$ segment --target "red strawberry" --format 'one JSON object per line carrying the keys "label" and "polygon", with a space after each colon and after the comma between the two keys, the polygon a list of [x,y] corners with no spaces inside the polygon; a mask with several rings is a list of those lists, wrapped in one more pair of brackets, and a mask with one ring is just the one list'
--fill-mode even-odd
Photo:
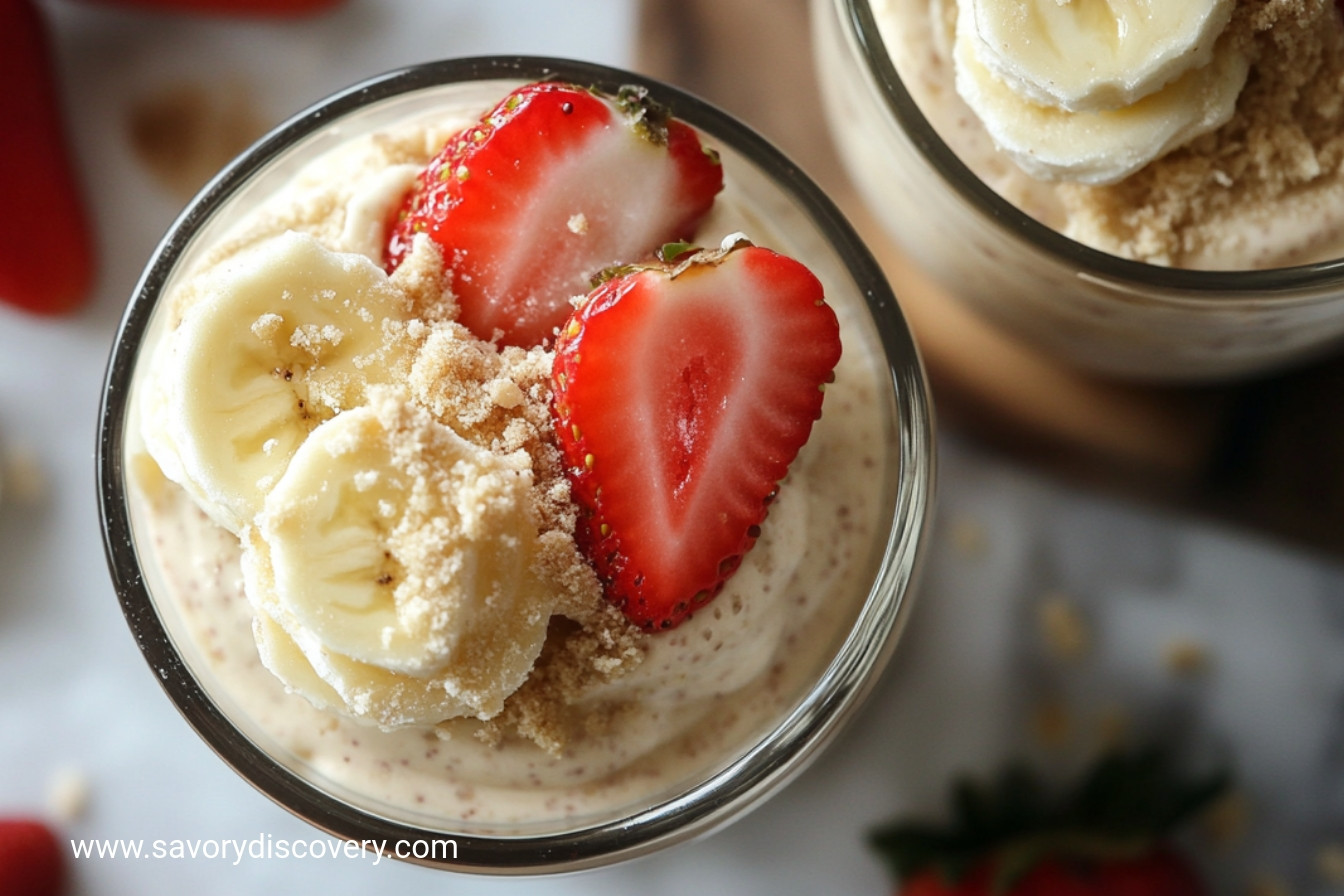
{"label": "red strawberry", "polygon": [[1207,891],[1185,859],[1171,849],[1152,849],[1134,857],[1117,856],[1101,860],[1079,861],[1075,859],[1045,858],[1016,878],[1010,886],[996,887],[998,867],[991,861],[985,860],[960,879],[949,879],[932,868],[908,878],[899,889],[901,896],[1003,896],[1010,893],[1014,896],[1199,896]]}
{"label": "red strawberry", "polygon": [[533,346],[550,339],[571,312],[570,298],[588,292],[593,275],[610,266],[648,258],[660,244],[690,237],[722,187],[722,172],[716,154],[703,149],[695,132],[652,101],[642,88],[626,87],[614,99],[565,83],[543,82],[516,89],[476,125],[457,135],[424,170],[392,223],[387,253],[389,271],[403,260],[416,233],[426,232],[442,247],[452,275],[462,323],[479,337],[490,340],[498,329],[505,344]]}
{"label": "red strawberry", "polygon": [[55,834],[43,823],[34,820],[19,818],[0,818],[0,892],[8,896],[56,896],[63,891],[66,877],[63,853]]}
{"label": "red strawberry", "polygon": [[0,142],[0,299],[34,312],[53,314],[69,311],[82,302],[89,290],[93,272],[93,242],[80,191],[67,149],[49,42],[44,21],[32,0],[5,0],[0,5],[0,117],[4,130]]}
{"label": "red strawberry", "polygon": [[1178,779],[1163,751],[1149,750],[1129,755],[1117,753],[1103,758],[1075,788],[1051,800],[1036,777],[1015,766],[988,787],[962,781],[957,791],[957,818],[947,827],[898,820],[873,832],[872,845],[882,853],[899,885],[900,896],[1200,896],[1206,890],[1186,859],[1172,848],[1167,840],[1173,830],[1224,790],[1229,780],[1219,773],[1192,782]]}
{"label": "red strawberry", "polygon": [[823,389],[840,355],[838,324],[818,280],[799,262],[743,242],[727,249],[697,253],[681,263],[624,268],[588,295],[559,336],[553,368],[554,420],[577,502],[587,511],[576,536],[606,586],[607,597],[646,631],[672,628],[717,594],[757,538],[769,501],[820,414]]}
{"label": "red strawberry", "polygon": [[327,10],[341,4],[342,0],[109,0],[112,4],[205,15],[233,15],[249,17],[283,18],[307,15]]}

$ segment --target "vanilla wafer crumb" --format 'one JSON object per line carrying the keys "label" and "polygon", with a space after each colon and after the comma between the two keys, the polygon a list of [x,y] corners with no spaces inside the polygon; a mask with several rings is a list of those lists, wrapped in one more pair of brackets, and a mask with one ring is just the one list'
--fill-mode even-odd
{"label": "vanilla wafer crumb", "polygon": [[1201,826],[1217,846],[1225,848],[1234,848],[1242,844],[1246,838],[1251,821],[1251,809],[1248,797],[1243,791],[1233,790],[1216,800],[1201,816]]}
{"label": "vanilla wafer crumb", "polygon": [[391,282],[405,293],[408,299],[412,315],[417,318],[429,321],[446,321],[456,318],[458,311],[456,300],[449,287],[442,251],[437,244],[425,234],[417,234],[413,241],[413,247],[390,276]]}
{"label": "vanilla wafer crumb", "polygon": [[532,497],[541,532],[535,563],[537,576],[551,587],[558,604],[544,647],[529,679],[505,701],[504,711],[479,729],[476,736],[491,744],[517,734],[552,753],[563,753],[566,743],[603,722],[576,706],[580,698],[598,684],[612,680],[634,668],[642,660],[647,637],[603,599],[600,581],[573,541],[577,517],[559,448],[555,445],[549,404],[552,354],[541,348],[497,347],[479,340],[453,321],[434,324],[415,357],[409,382],[412,397],[443,423],[468,440],[499,453],[525,452],[532,462]]}
{"label": "vanilla wafer crumb", "polygon": [[1270,872],[1259,872],[1252,876],[1246,891],[1249,896],[1292,896],[1292,890],[1286,881],[1278,875]]}
{"label": "vanilla wafer crumb", "polygon": [[1208,649],[1199,642],[1183,638],[1177,638],[1167,644],[1163,651],[1163,661],[1168,672],[1174,676],[1185,678],[1195,678],[1207,672],[1211,664],[1211,659]]}
{"label": "vanilla wafer crumb", "polygon": [[1039,628],[1046,646],[1053,657],[1061,661],[1070,662],[1082,659],[1088,652],[1091,639],[1087,624],[1077,605],[1068,597],[1059,593],[1048,593],[1037,606]]}
{"label": "vanilla wafer crumb", "polygon": [[[1068,235],[1115,254],[1162,265],[1200,267],[1204,259],[1231,258],[1242,268],[1260,267],[1269,261],[1258,258],[1258,233],[1283,224],[1286,213],[1310,217],[1310,209],[1344,200],[1340,174],[1344,159],[1344,32],[1334,0],[1241,0],[1223,39],[1238,42],[1251,60],[1251,72],[1232,119],[1225,125],[1168,154],[1118,184],[1103,186],[1061,184],[1058,191],[1069,218]],[[1303,235],[1299,259],[1274,259],[1276,265],[1304,261],[1322,247]]]}
{"label": "vanilla wafer crumb", "polygon": [[1319,879],[1329,885],[1337,887],[1344,887],[1344,843],[1333,841],[1318,845],[1313,858],[1313,864]]}

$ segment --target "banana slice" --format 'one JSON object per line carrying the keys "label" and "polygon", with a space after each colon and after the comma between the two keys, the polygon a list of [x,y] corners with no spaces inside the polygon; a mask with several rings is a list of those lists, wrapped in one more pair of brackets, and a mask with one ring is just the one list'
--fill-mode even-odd
{"label": "banana slice", "polygon": [[1037,103],[1020,95],[985,66],[976,51],[979,43],[974,24],[975,5],[964,2],[959,11],[954,55],[957,91],[979,118],[998,147],[1013,158],[1029,175],[1044,180],[1067,180],[1090,184],[1106,184],[1120,180],[1172,149],[1225,123],[1232,115],[1249,70],[1249,61],[1236,49],[1222,46],[1207,65],[1189,70],[1177,80],[1123,108],[1074,112]]}
{"label": "banana slice", "polygon": [[449,676],[422,678],[393,672],[346,658],[327,650],[317,642],[311,632],[299,628],[293,634],[272,617],[260,612],[254,619],[254,632],[263,664],[292,691],[302,696],[319,709],[339,713],[388,731],[407,726],[427,727],[451,719],[467,717],[490,718],[502,708],[502,702],[463,699],[455,693],[456,682]]}
{"label": "banana slice", "polygon": [[336,692],[347,713],[389,727],[468,715],[488,719],[525,679],[541,649],[555,602],[533,570],[539,534],[530,494],[530,463],[525,454],[498,455],[468,442],[395,393],[375,391],[368,406],[342,413],[313,430],[267,497],[255,525],[243,533],[245,586],[256,608],[280,627],[325,687],[316,690],[274,629],[264,631],[263,653],[278,676],[319,704]]}
{"label": "banana slice", "polygon": [[1216,40],[1230,20],[1236,0],[961,0],[971,10],[979,60],[1023,97],[1036,103],[1072,111],[1114,109],[1127,106],[1165,86],[1190,70],[1212,62]]}
{"label": "banana slice", "polygon": [[265,612],[258,612],[253,618],[253,632],[263,664],[292,691],[300,694],[319,709],[337,711],[345,704],[340,694],[320,677],[294,640],[277,620]]}
{"label": "banana slice", "polygon": [[409,311],[404,294],[391,284],[382,269],[360,255],[329,252],[309,235],[289,231],[241,254],[209,274],[195,287],[200,299],[188,307],[179,326],[166,337],[153,361],[155,388],[145,401],[142,427],[147,448],[167,476],[182,485],[217,523],[236,533],[260,511],[266,490],[278,480],[296,449],[312,429],[345,408],[362,404],[369,384],[393,381],[411,362],[403,322]]}

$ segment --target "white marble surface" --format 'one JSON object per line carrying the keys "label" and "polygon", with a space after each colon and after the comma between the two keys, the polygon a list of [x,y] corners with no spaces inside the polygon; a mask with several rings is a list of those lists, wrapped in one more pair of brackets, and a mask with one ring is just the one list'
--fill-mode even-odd
{"label": "white marble surface", "polygon": [[[992,769],[1016,749],[1047,756],[1025,730],[1044,693],[1064,702],[1082,740],[1120,708],[1136,730],[1176,728],[1185,741],[1229,755],[1247,792],[1249,827],[1232,848],[1208,853],[1214,876],[1229,895],[1260,872],[1295,881],[1297,893],[1332,894],[1312,865],[1321,846],[1344,843],[1344,568],[1254,538],[1078,494],[945,440],[937,532],[919,604],[900,653],[864,713],[820,761],[768,804],[721,834],[624,867],[548,881],[479,879],[372,860],[83,860],[72,863],[75,894],[294,892],[340,895],[411,886],[461,894],[526,893],[876,893],[888,890],[882,870],[862,846],[863,830],[898,809],[934,810],[954,772]],[[290,25],[241,24],[48,0],[81,170],[89,186],[103,259],[97,292],[85,313],[63,320],[37,320],[0,307],[0,459],[11,474],[0,509],[0,813],[45,813],[72,838],[188,839],[311,838],[318,834],[268,802],[218,761],[171,708],[128,634],[106,574],[94,495],[93,452],[99,388],[110,340],[141,265],[181,204],[138,166],[125,138],[127,104],[166,79],[242,79],[276,120],[342,85],[413,60],[490,52],[544,52],[627,66],[634,3],[619,0],[395,3],[354,0],[336,15]],[[1090,631],[1090,648],[1074,663],[1051,658],[1035,623],[1038,604],[1048,594],[1066,598]],[[1164,653],[1176,637],[1202,645],[1209,661],[1205,673],[1186,680],[1169,672]],[[61,787],[85,800],[57,819]]]}

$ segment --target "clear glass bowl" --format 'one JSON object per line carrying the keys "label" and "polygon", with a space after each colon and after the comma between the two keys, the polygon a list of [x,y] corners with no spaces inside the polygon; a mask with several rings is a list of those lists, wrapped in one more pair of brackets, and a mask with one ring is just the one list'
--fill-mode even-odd
{"label": "clear glass bowl", "polygon": [[870,0],[810,0],[817,65],[831,134],[857,190],[903,251],[947,292],[1011,335],[1086,369],[1137,381],[1212,381],[1256,373],[1314,356],[1337,344],[1344,333],[1344,259],[1281,269],[1210,272],[1172,269],[1116,257],[1073,241],[1025,214],[978,179],[936,132],[886,49]]}
{"label": "clear glass bowl", "polygon": [[[397,857],[462,871],[513,875],[572,870],[615,862],[716,829],[762,801],[800,771],[854,711],[887,662],[907,614],[920,547],[925,540],[934,474],[931,412],[919,356],[882,271],[828,198],[780,153],[735,119],[676,89],[622,71],[573,61],[537,58],[491,57],[436,62],[389,73],[341,92],[276,128],[216,177],[176,221],[150,260],[127,310],[109,360],[97,453],[101,513],[110,568],[129,628],[169,697],[202,738],[243,777],[292,813],[341,838],[384,841]],[[821,277],[843,322],[846,353],[858,358],[868,385],[861,413],[876,424],[876,469],[854,470],[877,498],[872,541],[854,546],[851,559],[863,585],[822,646],[821,660],[737,742],[726,744],[669,779],[654,781],[607,804],[575,813],[560,810],[487,822],[398,797],[398,776],[411,773],[389,763],[376,787],[340,774],[340,766],[278,735],[261,707],[268,701],[299,700],[269,677],[241,685],[203,642],[200,603],[228,602],[216,594],[197,601],[167,586],[148,505],[137,484],[136,391],[155,341],[170,324],[169,297],[208,246],[307,162],[347,139],[450,104],[467,102],[479,114],[520,83],[553,77],[614,92],[623,83],[638,82],[695,128],[723,155],[728,188],[750,218],[769,223],[784,239],[779,249],[805,261]],[[361,729],[355,740],[382,738],[378,729]],[[246,603],[234,596],[232,614],[246,613]]]}

